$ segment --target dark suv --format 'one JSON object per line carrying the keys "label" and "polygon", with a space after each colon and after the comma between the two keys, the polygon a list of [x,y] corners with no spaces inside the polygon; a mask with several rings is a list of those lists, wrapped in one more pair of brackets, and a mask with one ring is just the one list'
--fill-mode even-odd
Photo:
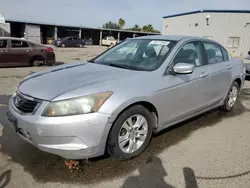
{"label": "dark suv", "polygon": [[61,39],[56,41],[56,46],[59,47],[82,47],[86,44],[85,43],[84,39],[82,39],[78,37],[74,37],[76,36],[72,37],[68,37],[62,38]]}
{"label": "dark suv", "polygon": [[55,54],[53,48],[34,43],[30,41],[28,41],[24,39],[8,37],[0,37],[0,67],[21,66],[37,66],[41,64],[45,64],[50,66],[54,65],[55,61]]}

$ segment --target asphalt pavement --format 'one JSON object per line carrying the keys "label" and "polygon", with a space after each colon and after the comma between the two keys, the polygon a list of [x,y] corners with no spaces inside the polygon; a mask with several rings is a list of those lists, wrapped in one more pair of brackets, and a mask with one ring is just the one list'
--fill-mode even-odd
{"label": "asphalt pavement", "polygon": [[[33,72],[48,68],[49,67],[30,67],[28,68],[16,68],[0,69],[0,187],[15,188],[31,188],[38,187],[53,188],[68,187],[72,188],[79,187],[83,188],[87,187],[96,188],[114,188],[118,187],[127,188],[141,187],[146,188],[152,188],[156,187],[163,188],[180,188],[204,188],[202,187],[221,188],[240,187],[245,188],[250,187],[250,93],[250,81],[246,82],[236,107],[231,113],[222,112],[216,109],[170,128],[154,136],[149,146],[144,153],[135,159],[125,162],[121,162],[111,157],[105,156],[85,161],[79,170],[71,171],[66,167],[62,158],[57,156],[40,151],[31,145],[25,142],[15,134],[7,120],[6,114],[8,101],[18,83],[26,76]],[[59,64],[85,60],[101,52],[104,48],[92,47],[88,47],[81,49],[57,49],[57,57]]]}

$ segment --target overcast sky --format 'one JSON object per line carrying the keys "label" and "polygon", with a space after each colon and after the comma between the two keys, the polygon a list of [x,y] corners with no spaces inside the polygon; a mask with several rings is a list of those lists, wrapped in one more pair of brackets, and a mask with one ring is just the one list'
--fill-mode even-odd
{"label": "overcast sky", "polygon": [[142,25],[147,24],[152,24],[156,29],[161,30],[162,24],[162,17],[168,15],[202,9],[244,9],[242,10],[250,9],[250,0],[175,0],[103,0],[0,0],[0,12],[4,15],[6,19],[23,20],[27,21],[42,22],[61,25],[77,25],[92,27],[101,27],[106,21],[117,21],[121,16],[126,22],[125,27],[131,27],[136,24]]}

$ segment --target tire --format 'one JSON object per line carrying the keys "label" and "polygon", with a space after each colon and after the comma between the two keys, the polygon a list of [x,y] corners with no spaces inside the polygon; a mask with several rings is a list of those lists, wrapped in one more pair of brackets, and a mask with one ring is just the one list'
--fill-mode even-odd
{"label": "tire", "polygon": [[[223,110],[227,112],[233,111],[232,110],[234,107],[237,101],[239,93],[239,85],[235,80],[230,87],[230,88],[227,94],[226,98],[222,107],[220,108]],[[233,101],[230,105],[230,100],[233,100],[231,99],[233,98],[230,99],[230,96],[234,96],[235,94],[236,99],[235,97],[234,103]],[[234,94],[232,93],[235,88],[238,91],[234,91]]]}
{"label": "tire", "polygon": [[[149,111],[144,107],[140,105],[137,105],[130,108],[125,111],[120,115],[119,116],[115,122],[110,132],[108,139],[107,146],[107,150],[110,155],[120,160],[128,160],[133,158],[141,154],[146,148],[148,146],[152,136],[152,122],[153,120],[151,115]],[[133,121],[137,119],[136,117],[143,119],[144,118],[145,123],[140,126],[137,127],[139,127],[137,131],[140,130],[140,135],[141,136],[137,135],[139,132],[135,133],[136,131],[133,130],[127,131],[127,129],[123,128],[124,123],[128,121],[127,120],[131,118],[131,116]],[[122,144],[121,137],[126,135],[129,135],[127,136],[126,136],[128,141],[123,142],[124,143],[126,142],[123,147],[119,144],[119,140]],[[129,151],[129,148],[134,148],[128,146],[132,143],[136,143],[136,147],[134,151]],[[133,138],[136,142],[132,142]],[[140,139],[138,138],[134,138],[136,137],[140,137]],[[144,136],[142,136],[144,131]],[[146,132],[146,128],[147,126],[147,130]],[[123,150],[127,150],[127,152],[125,151]]]}
{"label": "tire", "polygon": [[41,65],[42,64],[44,64],[44,59],[41,57],[34,57],[30,62],[30,66],[37,67]]}
{"label": "tire", "polygon": [[64,48],[65,46],[65,44],[60,45]]}

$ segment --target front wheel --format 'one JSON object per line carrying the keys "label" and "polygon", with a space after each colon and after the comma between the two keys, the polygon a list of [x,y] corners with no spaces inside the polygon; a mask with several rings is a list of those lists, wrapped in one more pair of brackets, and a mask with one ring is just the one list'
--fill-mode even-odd
{"label": "front wheel", "polygon": [[123,112],[118,118],[113,126],[109,135],[107,146],[108,151],[110,155],[121,160],[126,160],[131,159],[141,154],[145,150],[149,143],[152,136],[152,118],[150,112],[144,107],[140,105],[136,105]]}
{"label": "front wheel", "polygon": [[222,107],[223,110],[227,111],[231,111],[235,105],[238,97],[239,91],[239,84],[235,81],[234,81],[229,90],[227,94],[227,96],[225,100],[224,105]]}

